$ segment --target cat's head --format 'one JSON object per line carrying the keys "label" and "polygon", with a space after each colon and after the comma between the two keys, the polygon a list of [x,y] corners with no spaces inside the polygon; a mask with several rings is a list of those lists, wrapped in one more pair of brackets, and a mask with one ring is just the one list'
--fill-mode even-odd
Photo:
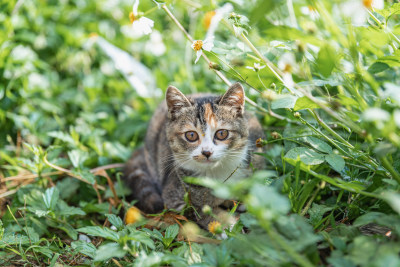
{"label": "cat's head", "polygon": [[166,95],[166,99],[168,110],[167,137],[175,158],[180,167],[191,171],[204,173],[204,169],[210,169],[225,165],[229,163],[242,161],[246,156],[248,141],[248,134],[247,120],[244,113],[245,94],[243,88],[239,83],[234,83],[223,96],[186,96],[173,86],[168,87]]}

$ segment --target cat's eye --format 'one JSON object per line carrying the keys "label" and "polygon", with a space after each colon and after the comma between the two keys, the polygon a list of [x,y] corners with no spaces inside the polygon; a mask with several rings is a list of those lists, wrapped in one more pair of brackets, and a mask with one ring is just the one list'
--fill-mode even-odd
{"label": "cat's eye", "polygon": [[215,139],[220,140],[218,141],[222,141],[226,139],[227,139],[229,133],[228,130],[222,129],[220,130],[218,130],[215,135]]}
{"label": "cat's eye", "polygon": [[189,131],[185,133],[185,137],[189,142],[193,142],[197,141],[199,137],[198,138],[198,134],[194,131]]}

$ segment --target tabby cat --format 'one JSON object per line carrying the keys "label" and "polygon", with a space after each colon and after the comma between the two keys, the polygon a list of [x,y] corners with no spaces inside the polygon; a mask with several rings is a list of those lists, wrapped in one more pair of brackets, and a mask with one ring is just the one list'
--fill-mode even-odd
{"label": "tabby cat", "polygon": [[213,196],[209,189],[200,186],[185,184],[182,179],[187,176],[194,177],[209,177],[225,182],[234,182],[250,175],[253,168],[259,169],[263,167],[264,163],[263,157],[252,153],[255,151],[262,152],[260,148],[256,148],[255,144],[257,139],[263,136],[263,131],[255,116],[250,114],[244,110],[245,96],[243,88],[239,83],[234,83],[223,96],[219,96],[200,94],[187,97],[176,88],[172,86],[168,87],[165,100],[156,111],[151,120],[145,140],[145,145],[134,153],[126,165],[124,173],[126,183],[133,190],[133,198],[138,200],[137,205],[143,211],[149,213],[157,213],[166,208],[180,211],[185,207],[184,194],[188,192],[190,202],[197,212],[192,214],[200,225],[205,227],[212,219],[201,212],[203,206],[208,204],[216,213],[223,201]]}

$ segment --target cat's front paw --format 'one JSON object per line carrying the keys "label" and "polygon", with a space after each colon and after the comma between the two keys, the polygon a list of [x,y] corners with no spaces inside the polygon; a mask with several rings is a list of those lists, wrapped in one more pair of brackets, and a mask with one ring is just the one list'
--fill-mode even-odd
{"label": "cat's front paw", "polygon": [[153,214],[162,212],[164,208],[164,202],[161,196],[158,194],[154,192],[152,192],[146,197],[141,206],[142,210],[147,213]]}

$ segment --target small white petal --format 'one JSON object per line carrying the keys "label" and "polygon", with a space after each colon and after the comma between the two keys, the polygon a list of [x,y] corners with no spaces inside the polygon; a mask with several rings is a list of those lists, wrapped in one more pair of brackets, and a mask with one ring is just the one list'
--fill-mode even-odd
{"label": "small white petal", "polygon": [[246,68],[251,70],[255,71],[255,68],[248,66],[246,66]]}
{"label": "small white petal", "polygon": [[294,87],[294,82],[291,74],[287,72],[285,72],[282,77],[284,82],[284,85],[290,89],[293,89]]}
{"label": "small white petal", "polygon": [[202,51],[200,50],[196,52],[196,56],[195,65],[197,63],[200,58],[202,54]]}
{"label": "small white petal", "polygon": [[214,45],[213,43],[204,43],[202,48],[206,51],[211,51]]}
{"label": "small white petal", "polygon": [[144,34],[147,35],[151,33],[152,32],[152,28],[154,25],[154,21],[145,17],[141,17],[140,19],[134,21],[132,24],[133,29],[142,35]]}
{"label": "small white petal", "polygon": [[372,7],[376,9],[383,9],[384,7],[384,1],[382,0],[374,0],[372,4]]}
{"label": "small white petal", "polygon": [[138,14],[138,10],[139,0],[134,0],[132,11],[135,16]]}

